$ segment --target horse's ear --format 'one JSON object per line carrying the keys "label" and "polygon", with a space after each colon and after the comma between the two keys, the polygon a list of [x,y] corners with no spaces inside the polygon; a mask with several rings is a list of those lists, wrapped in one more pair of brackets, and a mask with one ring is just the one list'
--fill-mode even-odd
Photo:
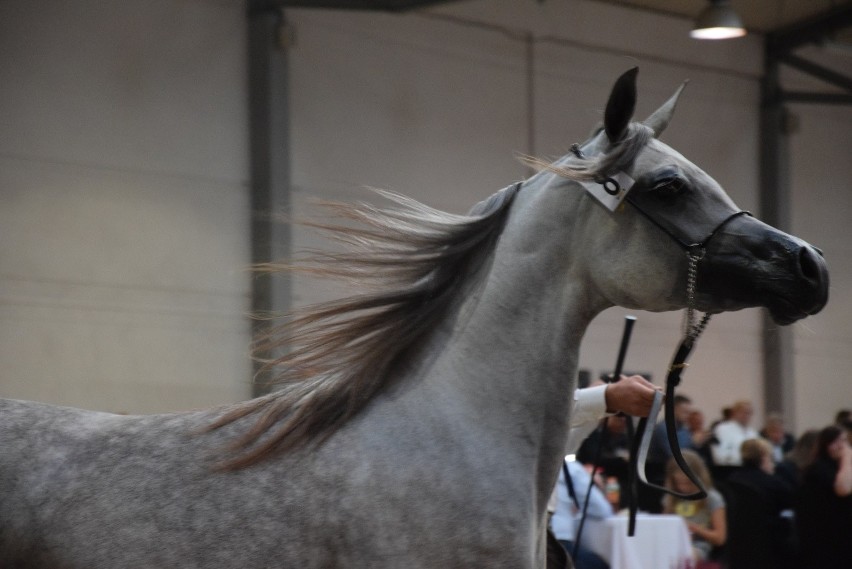
{"label": "horse's ear", "polygon": [[683,82],[673,95],[658,109],[644,121],[644,124],[649,127],[654,131],[655,138],[659,137],[665,129],[669,123],[673,114],[680,95],[688,83],[688,80]]}
{"label": "horse's ear", "polygon": [[604,127],[609,140],[613,143],[620,141],[624,134],[634,113],[636,101],[636,79],[639,67],[634,67],[620,76],[615,83],[607,103],[604,115]]}

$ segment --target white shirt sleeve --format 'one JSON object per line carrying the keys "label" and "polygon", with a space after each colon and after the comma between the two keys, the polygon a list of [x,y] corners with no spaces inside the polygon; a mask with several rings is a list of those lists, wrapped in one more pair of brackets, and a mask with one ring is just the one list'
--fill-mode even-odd
{"label": "white shirt sleeve", "polygon": [[574,390],[574,403],[571,415],[569,436],[565,454],[574,454],[588,435],[598,426],[598,421],[607,415],[605,393],[607,385],[592,387]]}

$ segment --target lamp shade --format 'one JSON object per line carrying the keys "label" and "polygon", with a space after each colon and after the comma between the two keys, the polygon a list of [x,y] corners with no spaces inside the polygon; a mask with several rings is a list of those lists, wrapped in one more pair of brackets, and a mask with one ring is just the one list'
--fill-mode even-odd
{"label": "lamp shade", "polygon": [[731,6],[729,0],[711,0],[710,5],[701,12],[697,19],[690,36],[697,39],[725,39],[739,37],[746,35],[746,31],[739,17]]}

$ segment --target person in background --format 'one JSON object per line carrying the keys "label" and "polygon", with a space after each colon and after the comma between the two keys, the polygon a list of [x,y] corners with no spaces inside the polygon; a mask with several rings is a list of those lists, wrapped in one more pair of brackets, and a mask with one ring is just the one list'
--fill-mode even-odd
{"label": "person in background", "polygon": [[742,468],[727,477],[725,485],[729,500],[729,537],[727,549],[729,569],[774,569],[793,568],[791,562],[795,553],[792,528],[789,516],[782,516],[782,512],[789,510],[793,507],[793,487],[774,475],[775,469],[772,445],[763,438],[745,440],[741,446]]}
{"label": "person in background", "polygon": [[[682,454],[687,464],[705,486],[708,496],[701,500],[687,500],[668,494],[663,500],[663,513],[676,514],[684,518],[692,539],[693,553],[696,562],[708,560],[713,549],[723,546],[727,539],[727,530],[725,502],[719,491],[714,488],[710,474],[704,462],[698,454],[693,451],[685,450]],[[680,469],[673,458],[667,462],[665,488],[684,494],[690,494],[699,490]]]}
{"label": "person in background", "polygon": [[716,442],[711,429],[705,428],[705,419],[704,414],[701,410],[694,408],[687,419],[687,428],[689,429],[693,444],[693,450],[699,454],[711,470],[711,475],[713,463],[712,460],[711,445]]}
{"label": "person in background", "polygon": [[627,417],[620,415],[608,416],[605,424],[594,430],[582,444],[576,454],[577,460],[585,464],[592,464],[597,463],[605,477],[616,477],[621,488],[627,488],[629,465],[629,451],[631,442],[627,436]]}
{"label": "person in background", "polygon": [[815,460],[805,471],[801,488],[796,500],[796,522],[803,559],[809,567],[831,569],[849,566],[852,555],[852,461],[852,447],[843,428],[833,425],[821,430],[818,436]]}
{"label": "person in background", "polygon": [[709,430],[705,428],[705,417],[703,412],[699,409],[693,408],[689,414],[686,421],[687,428],[690,432],[690,436],[692,440],[693,447],[697,448],[706,444],[712,436],[712,434]]}
{"label": "person in background", "polygon": [[[693,445],[692,433],[688,426],[688,420],[694,409],[691,399],[684,395],[678,394],[674,396],[674,411],[677,437],[678,443],[681,449],[693,449]],[[654,427],[651,445],[649,449],[649,461],[652,457],[659,458],[660,462],[665,463],[672,454],[668,444],[665,421],[661,419]]]}
{"label": "person in background", "polygon": [[731,419],[732,409],[731,407],[723,407],[720,411],[720,417],[713,421],[710,426],[710,432],[712,433],[719,424],[723,422],[727,421]]}
{"label": "person in background", "polygon": [[852,410],[846,409],[840,409],[835,416],[835,425],[846,431],[848,440],[852,445]]}
{"label": "person in background", "polygon": [[815,458],[816,454],[816,448],[819,431],[814,429],[803,432],[796,442],[792,450],[786,455],[782,461],[777,464],[775,472],[777,476],[789,484],[792,488],[798,488],[802,481],[804,471],[808,468]]}
{"label": "person in background", "polygon": [[753,414],[753,407],[749,401],[742,400],[735,402],[731,409],[731,418],[718,424],[713,431],[717,442],[711,446],[714,466],[741,466],[740,446],[745,440],[758,438],[759,434],[750,424]]}
{"label": "person in background", "polygon": [[[582,442],[595,427],[602,418],[617,413],[640,417],[648,416],[656,392],[661,390],[639,375],[633,376],[621,376],[620,381],[606,384],[602,383],[587,388],[575,390],[568,441],[566,448],[567,454],[575,453]],[[569,567],[568,553],[549,528],[547,535],[547,565],[549,569]],[[552,493],[547,512],[551,515],[550,523],[557,507],[560,492],[557,484]],[[573,536],[563,524],[560,534],[573,540]],[[584,555],[584,560],[588,563],[596,563],[594,557]],[[564,487],[564,472],[560,470],[560,478]],[[584,487],[588,488],[588,476]],[[591,567],[605,567],[605,564]],[[573,523],[573,519],[564,523]]]}
{"label": "person in background", "polygon": [[[659,486],[664,485],[666,464],[672,455],[668,440],[665,420],[660,420],[653,428],[652,438],[647,457],[646,466],[646,473],[648,481]],[[694,446],[691,432],[688,427],[687,421],[694,408],[691,399],[685,395],[677,394],[674,398],[674,412],[677,440],[681,450],[693,450]],[[662,491],[643,485],[639,485],[639,509],[653,513],[660,513],[662,495]]]}
{"label": "person in background", "polygon": [[785,430],[783,418],[778,413],[772,413],[767,416],[763,428],[760,432],[760,436],[772,445],[773,459],[775,463],[781,462],[786,454],[793,449],[795,438]]}
{"label": "person in background", "polygon": [[775,466],[773,449],[769,442],[761,438],[745,440],[741,446],[741,453],[743,469],[731,475],[728,480],[731,483],[747,484],[760,489],[772,504],[776,514],[792,506],[793,488],[785,482],[775,476]]}
{"label": "person in background", "polygon": [[[581,540],[579,547],[575,549],[575,540],[584,507],[590,476],[581,463],[567,456],[564,465],[560,472],[555,491],[556,499],[555,509],[551,519],[551,530],[559,542],[572,557],[576,569],[608,569],[608,563],[588,547],[585,540]],[[587,512],[588,519],[604,519],[614,515],[612,506],[605,496],[600,479],[592,485]],[[566,471],[569,476],[565,476]]]}

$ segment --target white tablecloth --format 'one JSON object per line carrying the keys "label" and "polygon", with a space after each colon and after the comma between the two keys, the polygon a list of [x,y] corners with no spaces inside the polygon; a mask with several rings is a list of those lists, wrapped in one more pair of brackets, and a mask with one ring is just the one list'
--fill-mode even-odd
{"label": "white tablecloth", "polygon": [[635,534],[632,538],[627,536],[628,518],[624,516],[618,516],[604,520],[596,520],[588,519],[581,538],[583,545],[594,551],[610,563],[611,569],[684,569],[692,564],[692,551],[690,537],[684,521],[679,515],[664,515],[638,514]]}

